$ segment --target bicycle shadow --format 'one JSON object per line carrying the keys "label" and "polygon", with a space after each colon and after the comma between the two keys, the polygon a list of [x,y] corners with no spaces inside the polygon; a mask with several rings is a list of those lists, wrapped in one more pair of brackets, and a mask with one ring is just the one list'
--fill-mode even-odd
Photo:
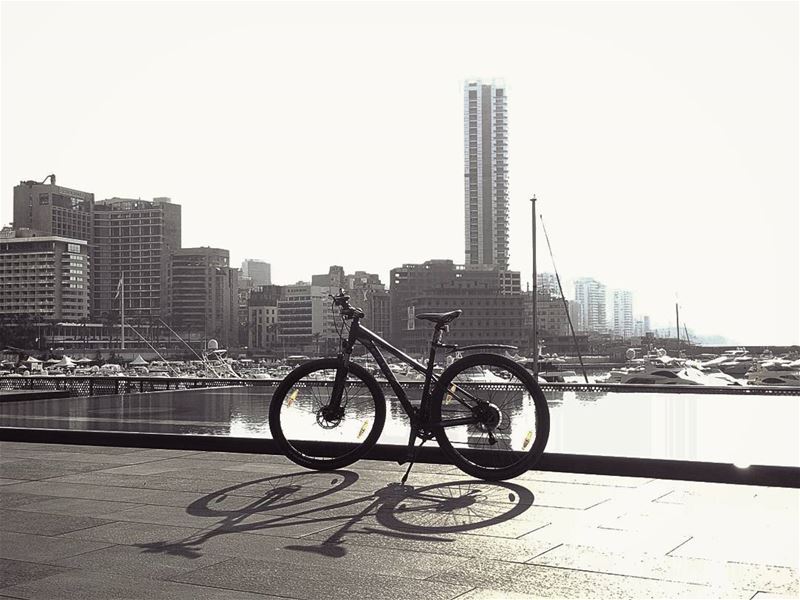
{"label": "bicycle shadow", "polygon": [[275,529],[278,536],[281,528],[304,526],[325,537],[308,544],[289,544],[284,549],[312,553],[334,558],[343,557],[348,552],[343,542],[347,533],[388,536],[411,540],[447,543],[452,541],[452,535],[497,525],[520,516],[534,504],[534,495],[527,489],[514,483],[464,480],[419,486],[390,483],[375,491],[360,493],[347,490],[360,479],[353,471],[340,470],[328,472],[305,471],[261,478],[229,486],[208,494],[191,503],[185,511],[192,516],[218,519],[212,526],[179,540],[137,544],[143,552],[167,554],[192,558],[201,557],[203,544],[217,536]]}

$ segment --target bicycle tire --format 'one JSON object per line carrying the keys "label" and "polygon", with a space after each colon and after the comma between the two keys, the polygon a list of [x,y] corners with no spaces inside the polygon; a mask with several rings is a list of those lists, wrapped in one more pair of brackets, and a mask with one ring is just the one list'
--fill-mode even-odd
{"label": "bicycle tire", "polygon": [[[497,354],[475,354],[458,360],[445,370],[439,380],[432,400],[431,415],[433,422],[476,415],[475,408],[479,403],[466,396],[463,391],[488,402],[493,407],[486,411],[486,425],[441,426],[434,432],[441,449],[459,469],[473,477],[493,481],[515,478],[534,466],[543,453],[549,436],[550,422],[546,398],[530,372],[516,362]],[[510,379],[495,375],[499,371],[509,375]]]}
{"label": "bicycle tire", "polygon": [[[343,396],[345,412],[337,424],[322,420],[320,409],[327,404],[332,387],[332,378],[341,364],[339,358],[326,358],[307,362],[294,369],[279,385],[272,397],[269,409],[269,425],[272,437],[287,457],[300,466],[323,471],[338,469],[349,465],[363,457],[376,443],[382,432],[386,417],[386,404],[384,395],[376,379],[360,365],[350,362]],[[364,392],[356,389],[359,383],[365,387]],[[320,372],[327,372],[326,378],[319,379]]]}

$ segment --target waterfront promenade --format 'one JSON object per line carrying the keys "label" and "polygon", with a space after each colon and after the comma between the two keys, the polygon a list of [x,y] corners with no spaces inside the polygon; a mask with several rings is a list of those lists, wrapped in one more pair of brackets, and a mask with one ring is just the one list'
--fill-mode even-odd
{"label": "waterfront promenade", "polygon": [[481,598],[755,598],[798,597],[800,490],[794,489],[533,471],[511,482],[494,484],[469,479],[449,465],[416,464],[406,487],[397,485],[404,469],[391,462],[362,461],[343,471],[321,474],[300,469],[280,456],[150,449],[1,442],[0,447],[0,597],[32,599],[118,599],[398,598],[476,599]]}

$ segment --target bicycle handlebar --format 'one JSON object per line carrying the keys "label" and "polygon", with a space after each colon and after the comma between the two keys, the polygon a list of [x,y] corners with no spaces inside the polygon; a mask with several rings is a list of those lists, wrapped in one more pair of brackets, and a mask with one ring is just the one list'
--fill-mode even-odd
{"label": "bicycle handlebar", "polygon": [[345,294],[344,290],[340,288],[339,293],[335,296],[329,295],[332,299],[334,306],[340,307],[342,315],[348,318],[352,318],[356,317],[361,318],[365,316],[365,313],[359,308],[351,306],[349,302],[351,296]]}

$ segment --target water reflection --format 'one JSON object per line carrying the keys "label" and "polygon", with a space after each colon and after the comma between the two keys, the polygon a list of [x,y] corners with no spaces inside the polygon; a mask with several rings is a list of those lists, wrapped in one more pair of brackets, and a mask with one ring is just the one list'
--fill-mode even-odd
{"label": "water reflection", "polygon": [[[794,396],[751,396],[648,393],[565,392],[546,392],[551,413],[551,430],[547,452],[792,466],[800,466],[800,404]],[[11,402],[0,403],[0,426],[56,429],[216,435],[242,437],[269,437],[266,414],[274,388],[221,388],[158,393]],[[387,420],[380,442],[390,444],[406,444],[408,435],[408,421],[398,402],[388,390],[384,390],[388,401]]]}

